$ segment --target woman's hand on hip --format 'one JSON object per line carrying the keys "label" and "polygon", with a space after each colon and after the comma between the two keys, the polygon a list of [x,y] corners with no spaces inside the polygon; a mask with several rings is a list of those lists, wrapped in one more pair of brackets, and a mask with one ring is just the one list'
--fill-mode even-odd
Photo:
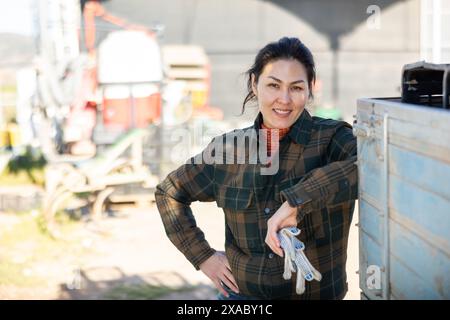
{"label": "woman's hand on hip", "polygon": [[266,237],[265,242],[271,249],[275,253],[281,257],[283,257],[283,250],[281,249],[279,240],[277,236],[277,232],[281,229],[287,227],[293,227],[297,226],[297,207],[291,207],[286,200],[279,209],[275,213],[270,219],[269,217],[267,224],[268,228]]}
{"label": "woman's hand on hip", "polygon": [[218,290],[224,295],[228,298],[228,294],[223,287],[221,283],[223,283],[236,293],[239,293],[239,289],[233,276],[231,270],[227,257],[223,251],[218,251],[210,257],[199,266],[201,271],[208,277],[210,278]]}

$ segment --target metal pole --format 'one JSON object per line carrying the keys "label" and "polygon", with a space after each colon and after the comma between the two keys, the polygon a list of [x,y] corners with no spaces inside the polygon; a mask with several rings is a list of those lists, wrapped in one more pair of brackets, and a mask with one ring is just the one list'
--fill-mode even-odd
{"label": "metal pole", "polygon": [[443,80],[443,108],[446,109],[448,108],[449,102],[449,97],[450,91],[449,93],[450,69],[448,68],[447,68],[444,73]]}
{"label": "metal pole", "polygon": [[384,300],[390,300],[390,254],[389,231],[389,166],[388,143],[388,113],[385,109],[383,120],[384,127],[383,128],[383,150],[384,155],[383,176],[385,189],[384,204],[384,265],[383,296]]}

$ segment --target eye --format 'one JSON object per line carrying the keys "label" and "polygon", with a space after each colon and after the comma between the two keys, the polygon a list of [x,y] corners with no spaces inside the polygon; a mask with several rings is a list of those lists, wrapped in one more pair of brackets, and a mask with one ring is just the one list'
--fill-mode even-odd
{"label": "eye", "polygon": [[278,89],[279,88],[279,84],[275,83],[269,83],[268,86],[269,87]]}
{"label": "eye", "polygon": [[292,90],[295,91],[302,91],[303,89],[303,88],[299,86],[296,86],[292,87]]}

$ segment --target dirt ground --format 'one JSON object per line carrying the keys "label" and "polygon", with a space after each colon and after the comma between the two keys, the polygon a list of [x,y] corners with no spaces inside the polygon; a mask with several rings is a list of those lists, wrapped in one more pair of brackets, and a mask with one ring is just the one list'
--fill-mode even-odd
{"label": "dirt ground", "polygon": [[[156,205],[148,207],[123,207],[112,216],[106,217],[98,224],[87,222],[70,223],[63,231],[63,240],[50,240],[45,236],[27,240],[26,234],[17,241],[1,237],[22,226],[24,219],[30,226],[36,219],[37,213],[19,215],[0,213],[0,299],[188,299],[215,299],[216,291],[207,277],[193,267],[166,237]],[[224,250],[224,219],[220,209],[210,203],[194,203],[193,208],[198,224],[204,232],[211,246],[218,250]],[[358,277],[356,273],[358,266],[358,229],[354,226],[357,221],[356,211],[350,234],[347,269],[348,275],[349,291],[345,299],[359,299]]]}

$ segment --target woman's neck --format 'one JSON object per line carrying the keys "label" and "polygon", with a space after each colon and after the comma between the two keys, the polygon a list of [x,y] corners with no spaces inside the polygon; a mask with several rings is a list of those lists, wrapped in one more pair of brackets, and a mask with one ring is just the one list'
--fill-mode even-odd
{"label": "woman's neck", "polygon": [[290,129],[290,126],[289,128],[285,128],[281,129],[271,128],[267,127],[264,123],[261,123],[261,129],[265,129],[268,130],[269,136],[274,132],[278,133],[279,137],[279,140],[282,140],[288,133]]}

